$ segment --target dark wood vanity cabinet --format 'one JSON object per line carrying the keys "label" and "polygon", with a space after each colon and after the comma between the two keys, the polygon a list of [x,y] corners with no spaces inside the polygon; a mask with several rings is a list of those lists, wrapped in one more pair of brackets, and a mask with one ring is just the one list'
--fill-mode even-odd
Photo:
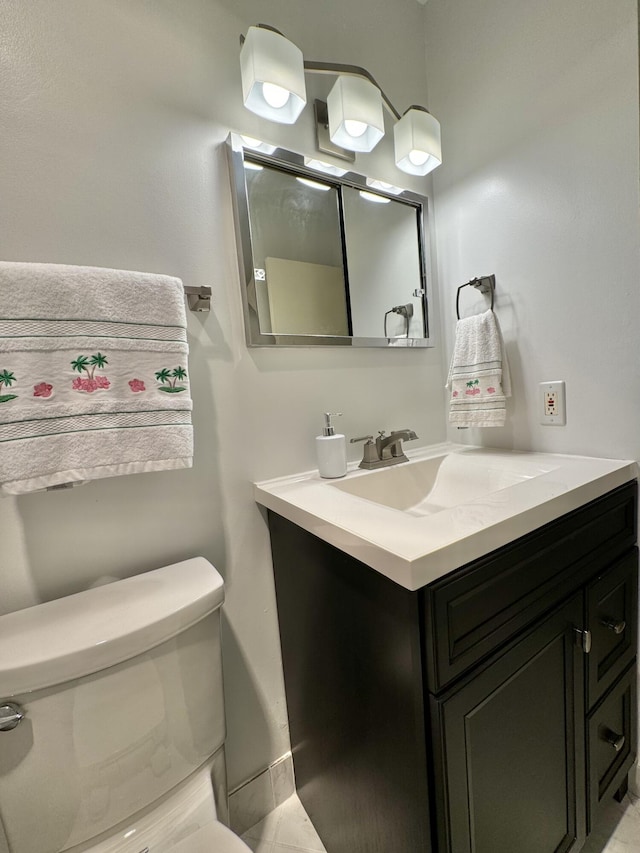
{"label": "dark wood vanity cabinet", "polygon": [[437,753],[446,766],[441,767],[439,812],[447,818],[440,821],[438,849],[472,853],[538,853],[578,849],[585,839],[583,802],[576,795],[584,775],[584,720],[579,710],[584,682],[580,656],[576,652],[572,626],[582,623],[582,601],[576,595],[543,623],[452,695],[441,700],[431,698],[432,723]]}
{"label": "dark wood vanity cabinet", "polygon": [[636,650],[637,638],[636,482],[622,487],[413,593],[270,511],[269,515],[286,689],[297,790],[329,853],[578,853],[597,818],[602,804],[622,790],[636,754],[637,720]]}

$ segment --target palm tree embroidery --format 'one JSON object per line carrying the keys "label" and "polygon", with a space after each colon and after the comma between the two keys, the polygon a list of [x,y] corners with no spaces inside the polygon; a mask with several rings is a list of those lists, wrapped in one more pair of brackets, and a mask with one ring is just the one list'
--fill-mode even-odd
{"label": "palm tree embroidery", "polygon": [[88,366],[89,361],[88,357],[84,356],[79,356],[76,360],[71,362],[72,368],[80,373],[84,370],[88,372]]}
{"label": "palm tree embroidery", "polygon": [[172,371],[165,368],[155,373],[156,380],[161,383],[158,390],[168,393],[176,393],[187,390],[185,385],[176,386],[176,381],[186,379],[187,373],[185,369],[179,366]]}
{"label": "palm tree embroidery", "polygon": [[108,362],[107,357],[99,352],[94,354],[90,357],[81,355],[71,362],[72,369],[81,374],[86,371],[87,378],[83,379],[79,377],[74,380],[72,384],[73,390],[78,390],[92,392],[98,389],[108,389],[111,383],[106,376],[95,376],[95,372],[97,368],[102,369]]}
{"label": "palm tree embroidery", "polygon": [[95,371],[96,367],[103,369],[104,365],[108,363],[107,357],[98,352],[92,356],[90,362],[93,367],[93,371],[91,371],[90,376],[92,378]]}
{"label": "palm tree embroidery", "polygon": [[466,382],[466,387],[471,388],[474,386],[479,384],[479,380],[477,379],[469,381]]}
{"label": "palm tree embroidery", "polygon": [[[5,388],[10,388],[13,382],[17,381],[15,375],[11,372],[5,369],[0,374],[0,390],[4,384]],[[18,394],[4,394],[0,396],[0,403],[8,402],[13,399],[17,398]]]}
{"label": "palm tree embroidery", "polygon": [[96,368],[103,368],[108,362],[107,357],[98,352],[90,357],[80,355],[76,360],[71,362],[72,368],[80,373],[86,371],[89,379],[94,379],[94,376]]}

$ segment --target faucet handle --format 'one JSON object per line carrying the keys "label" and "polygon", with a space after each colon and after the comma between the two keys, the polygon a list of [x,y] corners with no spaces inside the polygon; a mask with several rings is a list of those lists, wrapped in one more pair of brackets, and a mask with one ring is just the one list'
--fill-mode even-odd
{"label": "faucet handle", "polygon": [[373,464],[379,461],[378,451],[372,435],[366,435],[364,436],[350,439],[350,443],[354,443],[362,441],[365,441],[363,457],[359,467],[372,467]]}

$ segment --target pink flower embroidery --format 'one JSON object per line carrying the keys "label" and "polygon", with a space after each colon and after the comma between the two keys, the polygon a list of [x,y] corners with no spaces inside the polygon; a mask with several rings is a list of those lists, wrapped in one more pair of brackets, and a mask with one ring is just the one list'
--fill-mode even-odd
{"label": "pink flower embroidery", "polygon": [[496,389],[493,387],[488,387],[487,389],[487,393],[492,394],[496,393]]}
{"label": "pink flower embroidery", "polygon": [[130,387],[132,392],[140,392],[146,390],[145,385],[143,381],[136,378],[129,381],[128,383]]}
{"label": "pink flower embroidery", "polygon": [[76,377],[72,383],[72,388],[75,390],[91,393],[99,389],[109,389],[111,382],[105,377],[100,376],[96,378],[86,378]]}
{"label": "pink flower embroidery", "polygon": [[454,398],[458,396],[459,394],[459,392],[458,391],[454,391],[452,394],[452,398],[453,396]]}
{"label": "pink flower embroidery", "polygon": [[474,396],[481,393],[479,388],[475,388],[466,390],[466,395]]}
{"label": "pink flower embroidery", "polygon": [[51,396],[53,386],[45,382],[42,382],[34,386],[33,397],[42,397],[46,398]]}

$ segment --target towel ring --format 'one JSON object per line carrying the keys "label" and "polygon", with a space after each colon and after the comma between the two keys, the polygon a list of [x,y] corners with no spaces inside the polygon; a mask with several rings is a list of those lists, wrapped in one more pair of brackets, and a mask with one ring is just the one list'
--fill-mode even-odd
{"label": "towel ring", "polygon": [[493,311],[495,288],[495,275],[493,275],[474,278],[457,288],[456,303],[456,311],[457,319],[460,320],[459,305],[460,291],[467,286],[472,286],[478,289],[481,293],[485,294],[490,291],[491,295],[491,303],[490,307]]}

